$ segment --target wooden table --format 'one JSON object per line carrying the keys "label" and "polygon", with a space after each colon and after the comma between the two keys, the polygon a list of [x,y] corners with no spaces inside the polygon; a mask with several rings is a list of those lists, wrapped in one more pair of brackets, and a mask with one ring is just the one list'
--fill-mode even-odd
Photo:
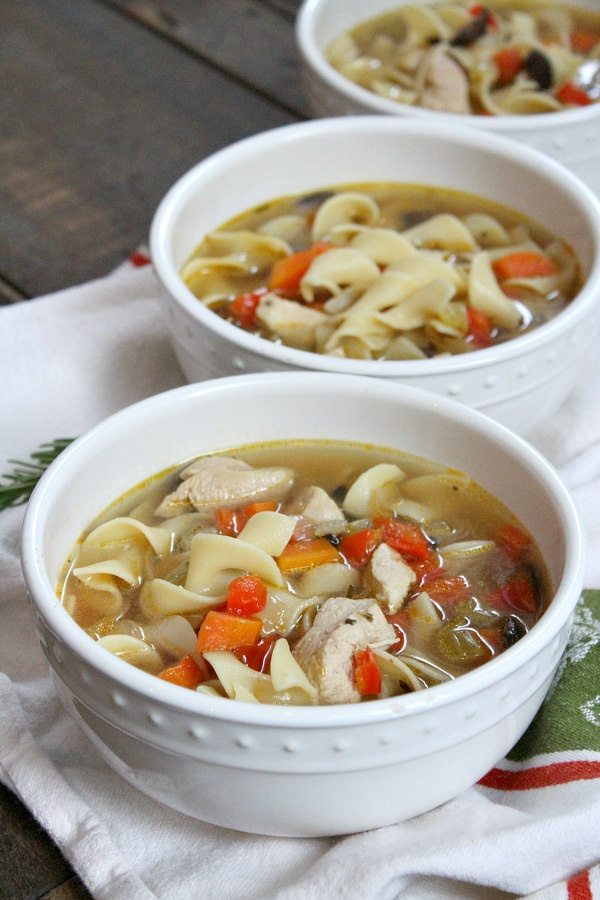
{"label": "wooden table", "polygon": [[[146,241],[152,214],[165,190],[194,163],[218,149],[250,134],[309,117],[294,39],[294,19],[300,0],[2,0],[0,7],[0,209],[0,303],[18,302],[103,275]],[[0,786],[0,900],[64,899],[90,897],[61,854],[12,793]]]}

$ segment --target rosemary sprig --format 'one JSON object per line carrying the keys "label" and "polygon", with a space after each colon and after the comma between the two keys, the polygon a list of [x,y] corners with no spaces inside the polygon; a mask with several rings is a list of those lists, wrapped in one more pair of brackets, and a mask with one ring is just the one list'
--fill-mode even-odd
{"label": "rosemary sprig", "polygon": [[0,483],[0,511],[9,507],[19,505],[28,501],[35,486],[51,462],[72,442],[74,438],[62,438],[41,445],[39,449],[30,455],[30,461],[11,460],[7,461],[17,467],[10,473],[1,476],[5,483]]}

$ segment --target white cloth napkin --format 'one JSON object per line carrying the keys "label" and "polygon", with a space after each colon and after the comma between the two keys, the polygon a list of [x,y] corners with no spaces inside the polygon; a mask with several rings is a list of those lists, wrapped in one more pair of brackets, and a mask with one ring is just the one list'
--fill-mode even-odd
{"label": "white cloth napkin", "polygon": [[[477,786],[442,807],[406,823],[346,838],[301,840],[259,837],[221,829],[191,820],[145,797],[112,773],[64,712],[57,699],[32,624],[19,562],[19,541],[23,512],[23,507],[0,512],[0,760],[0,779],[17,793],[65,854],[95,898],[161,898],[316,900],[335,898],[434,900],[499,900],[528,894],[539,900],[587,900],[600,897],[600,779],[591,776],[537,789],[511,790]],[[150,267],[136,270],[127,265],[108,278],[34,301],[0,309],[0,472],[9,470],[8,458],[26,458],[41,442],[79,435],[110,413],[151,394],[182,384],[184,380],[174,357],[160,313],[157,283]],[[580,506],[592,541],[586,585],[600,588],[600,357],[597,353],[576,392],[551,422],[533,434],[532,442],[557,465]],[[526,763],[544,767],[576,765],[582,754],[549,754]],[[591,623],[590,647],[600,642],[600,622]],[[600,767],[600,753],[587,753],[584,760]],[[521,764],[504,761],[503,770],[519,772]]]}

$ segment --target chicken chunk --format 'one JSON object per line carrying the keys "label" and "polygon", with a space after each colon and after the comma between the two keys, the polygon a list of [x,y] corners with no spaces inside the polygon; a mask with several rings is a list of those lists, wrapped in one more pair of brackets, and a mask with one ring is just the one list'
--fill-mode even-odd
{"label": "chicken chunk", "polygon": [[[293,486],[294,474],[291,469],[266,467],[255,469],[245,464],[241,467],[238,460],[230,460],[235,465],[201,465],[202,460],[192,465],[187,471],[194,471],[175,491],[166,496],[156,511],[156,515],[166,518],[174,516],[192,507],[201,512],[209,512],[220,507],[233,508],[252,502],[274,501],[278,502],[284,499]],[[206,464],[211,461],[207,457]]]}
{"label": "chicken chunk", "polygon": [[371,558],[369,565],[369,573],[375,585],[375,595],[378,600],[383,603],[388,613],[393,613],[400,609],[408,595],[412,586],[416,581],[416,576],[412,569],[406,564],[401,554],[382,542],[377,548]]}
{"label": "chicken chunk", "polygon": [[459,64],[447,54],[435,52],[425,78],[423,94],[421,100],[421,106],[434,110],[463,114],[470,114],[469,85],[467,75]]}
{"label": "chicken chunk", "polygon": [[311,682],[318,690],[320,704],[352,703],[360,701],[360,695],[354,683],[353,672],[353,657],[355,652],[369,645],[386,645],[394,642],[396,638],[395,630],[386,620],[378,604],[373,599],[355,600],[340,597],[327,600],[320,608],[311,627],[296,645],[292,654]]}
{"label": "chicken chunk", "polygon": [[281,298],[273,293],[268,293],[260,300],[256,312],[257,319],[268,329],[280,337],[285,343],[297,348],[310,350],[314,348],[316,339],[316,329],[318,325],[328,320],[327,314],[314,310],[295,301]]}
{"label": "chicken chunk", "polygon": [[300,491],[291,501],[285,511],[290,515],[299,515],[318,523],[344,520],[345,516],[335,502],[323,488],[316,486],[309,486]]}

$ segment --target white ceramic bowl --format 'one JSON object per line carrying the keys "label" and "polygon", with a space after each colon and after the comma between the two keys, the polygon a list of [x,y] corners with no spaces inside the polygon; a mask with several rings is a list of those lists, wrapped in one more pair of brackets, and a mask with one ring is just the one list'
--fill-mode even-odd
{"label": "white ceramic bowl", "polygon": [[[305,0],[298,14],[296,25],[297,42],[304,62],[303,72],[308,98],[315,115],[326,116],[347,114],[378,113],[415,117],[419,120],[451,124],[458,120],[485,133],[494,133],[512,138],[546,153],[569,168],[600,196],[600,103],[550,114],[506,117],[458,116],[398,103],[376,95],[345,78],[327,62],[323,52],[334,37],[365,20],[406,4],[431,3],[431,0]],[[598,13],[598,0],[579,0],[575,5]]]}
{"label": "white ceramic bowl", "polygon": [[[575,178],[555,162],[517,143],[457,126],[380,116],[376,117],[342,117],[283,127],[245,140],[219,152],[194,167],[170,189],[155,214],[151,230],[151,251],[156,271],[164,287],[164,308],[175,352],[189,381],[239,372],[308,369],[377,376],[452,396],[523,433],[556,410],[583,372],[588,348],[595,346],[600,325],[600,202]],[[232,325],[202,305],[182,282],[179,270],[204,235],[236,214],[278,196],[316,190],[330,185],[366,181],[399,181],[432,184],[471,192],[501,202],[529,215],[574,246],[587,284],[565,311],[543,327],[495,347],[453,357],[393,362],[340,359],[279,345]]]}
{"label": "white ceramic bowl", "polygon": [[[553,469],[534,449],[490,419],[452,401],[376,379],[288,372],[215,380],[154,396],[113,416],[64,451],[39,482],[27,510],[23,534],[23,564],[40,637],[61,701],[109,765],[131,784],[173,808],[208,822],[251,832],[300,836],[341,834],[383,826],[431,809],[473,784],[505,754],[527,727],[546,693],[568,637],[573,610],[582,586],[582,534],[573,504]],[[195,455],[260,441],[302,439],[353,440],[400,448],[467,471],[517,513],[539,544],[556,590],[549,608],[528,635],[496,659],[454,681],[417,693],[361,704],[308,708],[246,704],[181,689],[134,668],[105,651],[80,629],[61,606],[55,591],[64,562],[82,531],[103,507],[148,476]]]}

